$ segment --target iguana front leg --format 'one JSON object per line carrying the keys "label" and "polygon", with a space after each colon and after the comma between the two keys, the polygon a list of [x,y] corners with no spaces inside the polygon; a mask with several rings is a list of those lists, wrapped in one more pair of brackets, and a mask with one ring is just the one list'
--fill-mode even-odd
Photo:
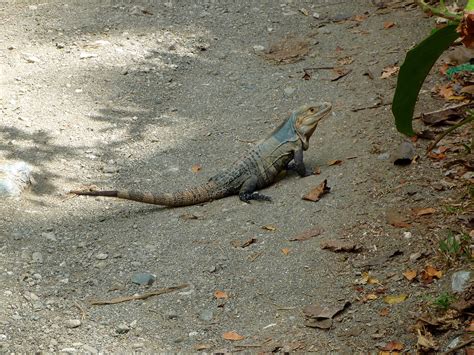
{"label": "iguana front leg", "polygon": [[307,168],[306,167],[303,161],[303,149],[299,148],[301,149],[296,150],[294,153],[293,161],[288,164],[287,169],[296,171],[301,177],[306,177],[314,174],[314,173],[311,169]]}
{"label": "iguana front leg", "polygon": [[259,193],[255,191],[256,189],[258,178],[255,176],[251,176],[243,183],[240,189],[239,194],[239,199],[244,202],[249,203],[251,199],[252,200],[271,201],[270,197]]}

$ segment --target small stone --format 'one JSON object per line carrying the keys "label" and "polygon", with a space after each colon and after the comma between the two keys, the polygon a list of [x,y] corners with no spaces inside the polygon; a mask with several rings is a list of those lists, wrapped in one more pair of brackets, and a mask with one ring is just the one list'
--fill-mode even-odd
{"label": "small stone", "polygon": [[41,253],[39,252],[33,252],[32,255],[32,261],[35,263],[42,264],[43,262],[43,257]]}
{"label": "small stone", "polygon": [[93,58],[99,56],[95,53],[85,52],[81,52],[79,58],[80,59],[84,59]]}
{"label": "small stone", "polygon": [[110,174],[117,173],[119,170],[116,166],[112,165],[108,165],[104,166],[102,170],[103,170],[104,173]]}
{"label": "small stone", "polygon": [[152,274],[148,273],[134,273],[136,274],[132,275],[131,281],[136,284],[141,285],[151,285],[155,282],[156,278],[156,276]]}
{"label": "small stone", "polygon": [[69,348],[64,348],[59,351],[62,353],[76,353],[77,351],[76,349],[72,347],[67,347]]}
{"label": "small stone", "polygon": [[466,289],[469,285],[469,282],[471,274],[469,271],[457,271],[459,272],[455,272],[452,276],[452,288],[453,292],[457,292],[460,293],[466,290]]}
{"label": "small stone", "polygon": [[412,237],[412,233],[410,232],[403,232],[403,237],[406,239],[411,239]]}
{"label": "small stone", "polygon": [[55,234],[52,232],[43,232],[42,234],[41,232],[41,237],[49,241],[56,242],[57,240]]}
{"label": "small stone", "polygon": [[316,12],[315,11],[312,15],[313,18],[318,19],[320,18],[320,14]]}
{"label": "small stone", "polygon": [[199,333],[197,331],[193,331],[189,333],[188,336],[190,337],[194,337],[198,335]]}
{"label": "small stone", "polygon": [[142,343],[134,343],[133,345],[132,343],[132,348],[135,349],[143,348],[144,346],[144,344]]}
{"label": "small stone", "polygon": [[130,326],[124,323],[120,323],[116,328],[115,330],[117,334],[125,334],[129,332],[130,330]]}
{"label": "small stone", "polygon": [[212,310],[204,310],[200,313],[199,317],[201,320],[206,321],[211,321],[213,317],[213,313]]}
{"label": "small stone", "polygon": [[7,340],[7,335],[5,334],[0,334],[0,342],[3,341]]}
{"label": "small stone", "polygon": [[423,253],[417,252],[416,253],[412,253],[409,257],[409,259],[412,263],[413,262],[420,258],[422,254]]}
{"label": "small stone", "polygon": [[286,97],[287,95],[287,97],[292,95],[296,90],[296,89],[292,87],[288,87],[284,89],[284,93]]}
{"label": "small stone", "polygon": [[331,30],[325,27],[324,27],[319,31],[323,34],[331,34],[332,32]]}
{"label": "small stone", "polygon": [[169,319],[177,319],[178,317],[177,313],[173,311],[169,311],[166,313],[166,317]]}
{"label": "small stone", "polygon": [[40,62],[40,59],[37,57],[31,54],[24,54],[24,59],[29,63],[36,63]]}
{"label": "small stone", "polygon": [[470,172],[467,172],[461,176],[462,179],[467,180],[473,180],[474,178],[474,172],[472,171],[468,171]]}
{"label": "small stone", "polygon": [[82,346],[83,351],[87,352],[85,353],[93,354],[97,354],[99,351],[91,346],[90,346],[86,344]]}
{"label": "small stone", "polygon": [[70,319],[65,321],[65,326],[68,328],[76,328],[80,326],[82,324],[80,320],[78,319]]}
{"label": "small stone", "polygon": [[61,49],[63,49],[65,46],[65,44],[60,42],[61,43],[56,43],[56,48]]}
{"label": "small stone", "polygon": [[254,45],[253,47],[254,51],[259,52],[264,51],[265,49],[265,47],[261,45]]}
{"label": "small stone", "polygon": [[99,260],[104,260],[108,258],[108,254],[104,253],[100,253],[96,255],[95,258]]}

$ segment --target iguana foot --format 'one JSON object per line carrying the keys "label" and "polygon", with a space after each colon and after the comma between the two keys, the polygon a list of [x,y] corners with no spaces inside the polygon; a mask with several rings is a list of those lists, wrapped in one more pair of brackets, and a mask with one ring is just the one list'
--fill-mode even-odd
{"label": "iguana foot", "polygon": [[254,193],[240,193],[239,195],[239,199],[244,202],[249,203],[250,203],[251,200],[263,201],[267,201],[271,202],[271,197],[261,194],[257,192],[252,192]]}

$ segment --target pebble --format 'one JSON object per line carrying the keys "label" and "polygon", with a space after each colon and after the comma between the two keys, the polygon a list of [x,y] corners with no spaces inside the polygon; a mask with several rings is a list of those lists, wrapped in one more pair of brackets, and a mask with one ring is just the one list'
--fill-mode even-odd
{"label": "pebble", "polygon": [[415,252],[417,253],[413,253],[409,256],[409,260],[412,262],[413,262],[420,258],[422,254],[419,252]]}
{"label": "pebble", "polygon": [[452,276],[452,288],[453,292],[457,292],[460,293],[466,290],[466,289],[469,285],[469,281],[471,276],[471,272],[469,271],[457,271],[459,272],[455,272]]}
{"label": "pebble", "polygon": [[189,333],[188,336],[190,337],[194,337],[198,335],[199,333],[197,331],[193,331]]}
{"label": "pebble", "polygon": [[169,319],[177,319],[178,317],[177,313],[173,311],[169,311],[166,313],[166,317]]}
{"label": "pebble", "polygon": [[65,321],[65,326],[68,328],[76,328],[80,326],[82,324],[80,320],[78,319],[70,319]]}
{"label": "pebble", "polygon": [[98,55],[94,53],[85,52],[81,52],[79,58],[80,59],[86,59],[91,58],[99,56]]}
{"label": "pebble", "polygon": [[285,96],[291,96],[296,90],[296,89],[292,87],[288,87],[284,89],[284,92]]}
{"label": "pebble", "polygon": [[332,33],[330,29],[326,28],[323,28],[319,31],[323,34],[330,34]]}
{"label": "pebble", "polygon": [[204,310],[200,313],[199,317],[201,320],[206,321],[211,321],[213,317],[213,313],[212,310]]}
{"label": "pebble", "polygon": [[59,351],[62,353],[76,353],[77,351],[78,350],[72,347],[68,347],[70,348],[64,348]]}
{"label": "pebble", "polygon": [[312,15],[313,18],[318,19],[320,18],[320,14],[316,12],[315,11]]}
{"label": "pebble", "polygon": [[57,240],[55,234],[52,232],[43,232],[42,234],[41,232],[41,237],[49,241],[56,242]]}
{"label": "pebble", "polygon": [[4,334],[0,334],[0,341],[5,341],[7,338],[8,337]]}
{"label": "pebble", "polygon": [[29,54],[24,54],[24,59],[29,63],[36,63],[40,62],[40,59],[37,57],[33,55]]}
{"label": "pebble", "polygon": [[136,274],[132,275],[131,280],[133,283],[140,285],[151,285],[155,282],[156,278],[155,275],[148,273],[134,273]]}
{"label": "pebble", "polygon": [[90,346],[86,344],[82,346],[83,351],[90,354],[97,354],[99,351],[91,346]]}
{"label": "pebble", "polygon": [[104,166],[102,170],[103,170],[104,173],[110,174],[117,173],[119,171],[118,167],[111,165],[108,165]]}
{"label": "pebble", "polygon": [[100,253],[96,255],[95,258],[99,260],[104,260],[108,258],[108,254],[104,253]]}
{"label": "pebble", "polygon": [[130,328],[127,324],[123,323],[119,323],[121,324],[117,325],[116,330],[115,328],[116,333],[121,334],[125,334],[129,332],[130,330]]}
{"label": "pebble", "polygon": [[144,344],[142,343],[134,343],[133,345],[132,343],[132,348],[135,349],[143,348],[144,346]]}
{"label": "pebble", "polygon": [[265,47],[261,45],[254,45],[253,47],[254,51],[259,52],[264,51],[265,49]]}

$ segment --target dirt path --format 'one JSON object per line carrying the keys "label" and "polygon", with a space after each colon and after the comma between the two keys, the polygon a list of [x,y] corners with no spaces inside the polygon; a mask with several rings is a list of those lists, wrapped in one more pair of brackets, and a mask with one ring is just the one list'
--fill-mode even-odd
{"label": "dirt path", "polygon": [[[395,228],[386,223],[386,209],[430,206],[449,192],[434,192],[429,183],[440,178],[441,172],[423,159],[415,167],[395,168],[385,157],[402,140],[393,127],[389,106],[354,112],[350,110],[390,101],[396,79],[379,79],[382,68],[400,62],[408,48],[429,32],[431,21],[423,18],[419,11],[401,8],[379,11],[367,1],[253,1],[244,6],[232,1],[170,2],[157,5],[136,1],[104,2],[50,1],[34,4],[20,1],[0,5],[0,110],[0,157],[27,161],[35,167],[37,184],[22,200],[0,205],[0,351],[53,351],[212,350],[374,350],[393,339],[414,350],[417,338],[409,328],[425,293],[436,293],[444,281],[423,292],[400,277],[412,252],[432,249],[424,225],[415,223],[408,229]],[[335,113],[319,127],[304,161],[321,167],[321,175],[301,179],[291,174],[265,191],[275,202],[244,204],[235,196],[200,206],[170,209],[112,200],[68,197],[67,191],[87,184],[102,187],[139,187],[145,190],[172,191],[200,183],[246,152],[250,143],[269,133],[289,111],[306,102],[332,101]],[[309,53],[297,63],[277,65],[262,57],[261,49],[288,34],[299,34],[309,45]],[[352,304],[336,317],[330,331],[305,327],[303,308],[310,304],[339,305],[347,300]],[[187,283],[188,288],[145,300],[91,307],[90,299],[109,299]],[[320,242],[335,239],[353,242],[363,249],[357,253],[336,253],[321,249]],[[332,192],[316,203],[301,200],[301,195],[326,178]],[[157,275],[154,285],[148,288],[131,283],[131,276],[141,271]],[[310,70],[306,81],[303,69],[335,65],[352,71],[333,82],[337,74],[330,70]],[[318,236],[299,243],[288,239],[315,226],[324,232]],[[381,296],[405,293],[410,297],[401,305],[387,306]],[[381,284],[353,286],[369,268]],[[246,338],[239,341],[224,340],[223,334],[232,330]],[[361,303],[366,293],[381,292],[379,299]],[[257,240],[246,248],[235,247],[233,241]],[[327,166],[328,160],[342,159],[342,164]],[[228,298],[216,299],[215,291],[223,291]],[[384,29],[385,21],[394,21],[395,27]],[[197,174],[190,170],[196,163],[202,167]]]}

